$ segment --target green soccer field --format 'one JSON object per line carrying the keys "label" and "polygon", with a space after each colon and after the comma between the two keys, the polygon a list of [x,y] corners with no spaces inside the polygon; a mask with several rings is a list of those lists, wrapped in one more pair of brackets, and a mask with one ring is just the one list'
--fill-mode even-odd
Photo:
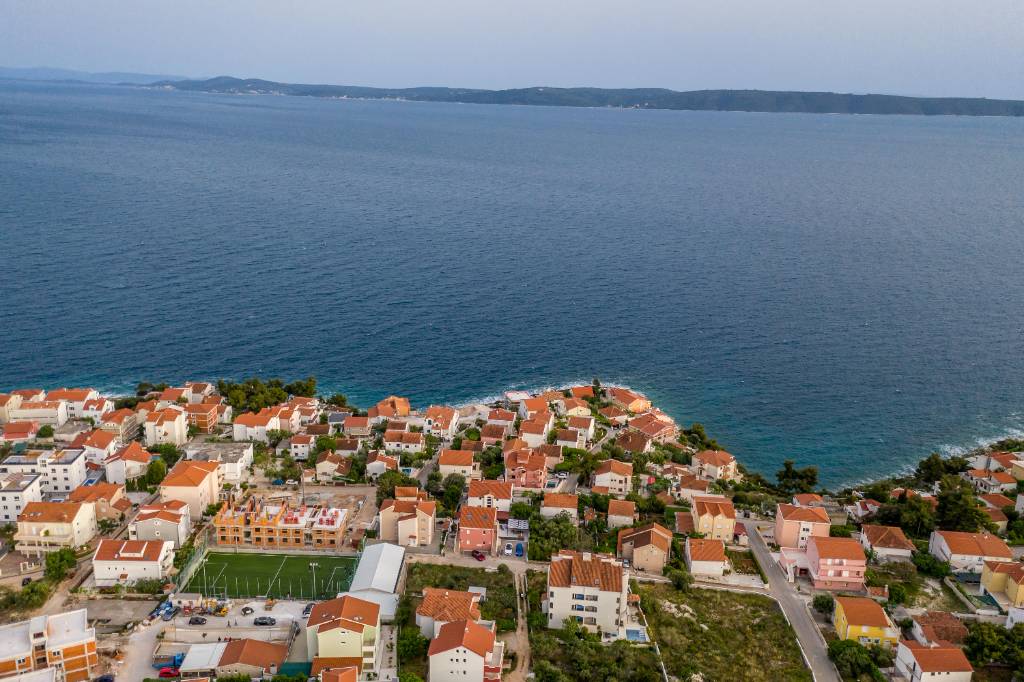
{"label": "green soccer field", "polygon": [[209,552],[184,589],[185,592],[196,592],[209,596],[234,598],[271,597],[277,598],[316,599],[334,598],[339,592],[345,592],[351,583],[357,562],[355,558],[330,556],[303,556],[272,554],[250,554],[223,552]]}

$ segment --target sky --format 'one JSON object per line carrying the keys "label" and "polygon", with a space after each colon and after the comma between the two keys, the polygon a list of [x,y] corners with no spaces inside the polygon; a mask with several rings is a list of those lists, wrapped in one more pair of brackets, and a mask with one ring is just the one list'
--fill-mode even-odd
{"label": "sky", "polygon": [[45,66],[92,71],[124,71],[204,77],[226,75],[294,82],[400,87],[426,85],[491,88],[535,86],[664,87],[673,89],[748,88],[1024,99],[1024,3],[1020,0],[518,0],[512,3],[481,0],[237,0],[0,0],[0,65],[11,67]]}

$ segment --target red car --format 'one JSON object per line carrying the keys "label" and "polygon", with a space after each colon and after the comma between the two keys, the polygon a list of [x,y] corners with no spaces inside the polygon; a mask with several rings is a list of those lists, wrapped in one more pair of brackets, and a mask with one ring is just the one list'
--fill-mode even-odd
{"label": "red car", "polygon": [[484,561],[486,557],[481,551],[477,550],[472,550],[471,555],[478,561]]}
{"label": "red car", "polygon": [[158,676],[160,678],[175,678],[179,677],[179,669],[175,667],[165,667],[160,669]]}

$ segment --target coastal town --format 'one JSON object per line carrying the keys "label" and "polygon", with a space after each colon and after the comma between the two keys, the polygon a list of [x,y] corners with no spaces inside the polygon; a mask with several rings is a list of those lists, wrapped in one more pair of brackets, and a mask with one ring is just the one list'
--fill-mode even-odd
{"label": "coastal town", "polygon": [[0,609],[4,609],[0,678],[30,682],[189,680],[304,682],[422,681],[717,680],[1011,680],[1024,672],[1024,441],[1004,441],[962,457],[922,459],[914,473],[836,492],[819,487],[816,468],[787,461],[772,479],[748,469],[697,424],[682,426],[636,389],[593,382],[538,391],[509,391],[487,404],[415,406],[398,394],[359,408],[341,394],[320,395],[313,377],[297,381],[142,383],[132,395],[104,395],[92,388],[11,388],[0,394]]}

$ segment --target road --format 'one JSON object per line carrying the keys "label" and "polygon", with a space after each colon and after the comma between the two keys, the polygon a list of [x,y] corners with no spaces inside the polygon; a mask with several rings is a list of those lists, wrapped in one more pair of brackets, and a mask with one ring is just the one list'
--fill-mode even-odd
{"label": "road", "polygon": [[796,634],[800,645],[807,659],[816,682],[841,682],[827,654],[827,650],[821,635],[807,610],[805,603],[796,593],[793,587],[787,580],[785,574],[772,558],[766,544],[758,531],[756,520],[745,520],[744,524],[749,538],[750,547],[768,579],[771,594],[780,605]]}

